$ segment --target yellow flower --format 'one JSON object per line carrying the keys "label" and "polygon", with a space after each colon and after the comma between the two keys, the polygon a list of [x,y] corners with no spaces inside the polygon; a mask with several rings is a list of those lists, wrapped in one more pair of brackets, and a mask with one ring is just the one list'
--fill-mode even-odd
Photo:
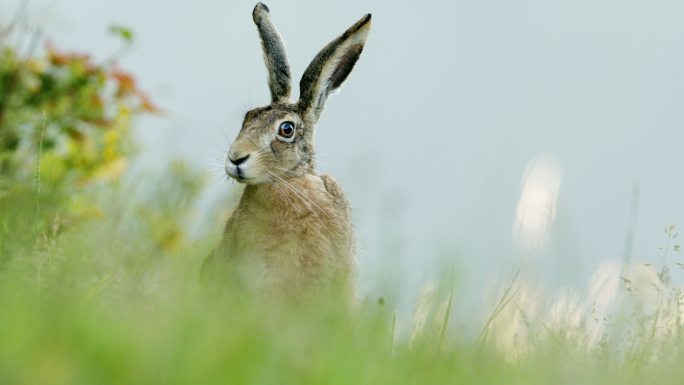
{"label": "yellow flower", "polygon": [[35,74],[40,74],[46,71],[47,70],[48,62],[43,59],[31,58],[33,59],[29,59],[26,63],[26,66],[30,72],[31,72]]}
{"label": "yellow flower", "polygon": [[108,162],[97,169],[96,173],[96,177],[101,179],[108,180],[119,180],[123,174],[127,167],[128,161],[124,158],[120,158],[113,161]]}
{"label": "yellow flower", "polygon": [[105,133],[104,138],[104,146],[103,157],[105,162],[111,162],[117,159],[123,155],[119,151],[119,145],[121,138],[121,133],[114,129],[110,129]]}

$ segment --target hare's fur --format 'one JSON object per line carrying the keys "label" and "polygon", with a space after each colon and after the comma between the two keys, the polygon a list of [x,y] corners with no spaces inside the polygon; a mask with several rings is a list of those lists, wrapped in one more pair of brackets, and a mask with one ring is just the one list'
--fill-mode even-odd
{"label": "hare's fur", "polygon": [[[246,186],[238,206],[226,225],[220,248],[221,257],[230,259],[238,274],[231,277],[241,280],[240,284],[255,289],[303,295],[311,290],[318,290],[330,283],[334,283],[337,289],[349,290],[349,280],[353,272],[353,236],[351,226],[349,205],[337,182],[327,175],[306,174],[286,180],[289,186],[273,184],[251,185]],[[297,189],[297,194],[291,193],[289,188]]]}
{"label": "hare's fur", "polygon": [[[291,77],[283,42],[268,15],[268,8],[259,2],[254,10],[253,17],[262,40],[272,99],[271,105],[251,110],[246,114],[241,130],[226,157],[226,171],[232,177],[246,185],[238,205],[227,223],[219,246],[205,262],[204,270],[245,288],[302,298],[331,290],[347,295],[351,294],[354,268],[354,243],[349,204],[340,186],[331,176],[316,174],[314,162],[314,129],[328,96],[346,79],[360,55],[370,27],[370,14],[366,16],[329,44],[316,56],[305,72],[300,83],[300,101],[290,104]],[[294,130],[283,131],[284,124],[289,124]]]}

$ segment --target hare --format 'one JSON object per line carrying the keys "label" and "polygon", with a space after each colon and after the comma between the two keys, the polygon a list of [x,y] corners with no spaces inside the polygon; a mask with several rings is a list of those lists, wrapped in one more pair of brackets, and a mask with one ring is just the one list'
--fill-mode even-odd
{"label": "hare", "polygon": [[315,169],[314,138],[316,125],[329,95],[340,86],[350,73],[362,52],[370,27],[371,15],[367,14],[318,53],[305,71],[300,82],[300,99],[294,103],[290,102],[291,75],[283,41],[269,17],[269,7],[259,2],[253,10],[253,18],[262,42],[272,104],[247,111],[238,136],[227,152],[225,167],[228,176],[245,185],[239,204],[226,224],[221,242],[203,265],[203,274],[211,273],[222,281],[227,280],[244,288],[302,298],[331,290],[353,297],[354,243],[349,204],[339,184],[331,176],[318,174]]}

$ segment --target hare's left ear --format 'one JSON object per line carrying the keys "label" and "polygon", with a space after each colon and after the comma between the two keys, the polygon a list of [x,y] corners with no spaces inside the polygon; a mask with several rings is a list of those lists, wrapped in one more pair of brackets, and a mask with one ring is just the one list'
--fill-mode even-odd
{"label": "hare's left ear", "polygon": [[268,72],[268,81],[272,99],[272,102],[287,102],[289,98],[291,89],[291,75],[284,44],[277,30],[271,21],[269,15],[269,9],[264,3],[257,3],[253,11],[253,19],[258,29],[259,34],[261,38],[264,55],[264,59]]}
{"label": "hare's left ear", "polygon": [[351,72],[362,51],[370,29],[371,14],[367,14],[341,35],[330,43],[320,51],[307,68],[300,82],[300,96],[299,105],[302,111],[315,122],[319,118],[329,94],[340,86]]}

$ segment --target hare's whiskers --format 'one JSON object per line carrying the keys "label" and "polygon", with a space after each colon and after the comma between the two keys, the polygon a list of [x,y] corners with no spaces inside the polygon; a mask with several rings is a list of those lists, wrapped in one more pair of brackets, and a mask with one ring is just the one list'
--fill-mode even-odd
{"label": "hare's whiskers", "polygon": [[290,170],[281,167],[275,166],[273,166],[274,168],[279,170],[285,172],[291,173],[298,176],[305,176],[306,174],[307,173]]}
{"label": "hare's whiskers", "polygon": [[297,197],[298,197],[301,202],[313,213],[318,216],[313,207],[309,204],[309,200],[301,195],[294,187],[287,183],[281,178],[274,174],[267,172],[268,175],[273,178],[285,188]]}
{"label": "hare's whiskers", "polygon": [[273,175],[277,178],[281,180],[280,181],[286,185],[290,186],[291,191],[292,191],[301,197],[302,199],[307,201],[318,209],[321,214],[326,216],[330,219],[334,219],[324,210],[312,199],[308,197],[303,193],[299,191],[293,186],[285,180],[282,178],[275,175]]}
{"label": "hare's whiskers", "polygon": [[321,218],[316,211],[315,208],[317,208],[320,213],[329,217],[323,209],[319,206],[311,199],[304,194],[300,192],[292,185],[282,178],[272,173],[268,172],[270,176],[276,179],[285,187],[301,200],[300,201],[321,221]]}
{"label": "hare's whiskers", "polygon": [[278,181],[274,180],[273,181],[273,185],[288,202],[294,211],[298,214],[300,213],[299,209],[297,207],[287,194],[280,186]]}

